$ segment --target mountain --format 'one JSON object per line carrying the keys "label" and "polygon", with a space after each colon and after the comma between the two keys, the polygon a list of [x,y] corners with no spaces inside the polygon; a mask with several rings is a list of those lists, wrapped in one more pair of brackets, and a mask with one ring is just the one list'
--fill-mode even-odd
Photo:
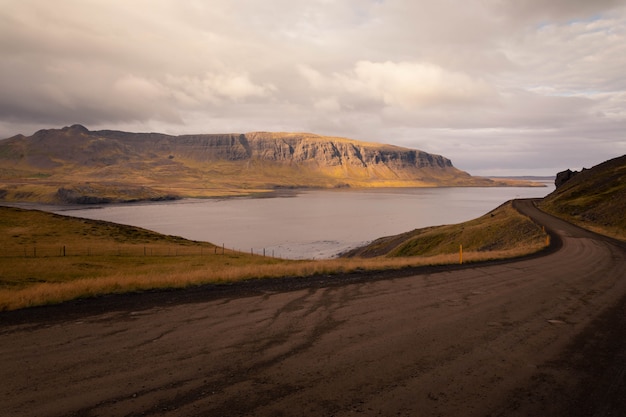
{"label": "mountain", "polygon": [[414,149],[304,133],[279,133],[257,132],[242,134],[207,134],[174,136],[157,133],[133,133],[109,130],[91,131],[79,124],[59,129],[40,130],[30,137],[19,135],[0,141],[0,199],[15,201],[90,203],[249,194],[287,188],[392,187],[405,186],[420,187],[443,186],[497,186],[510,185],[508,181],[474,177],[454,167],[449,159]]}
{"label": "mountain", "polygon": [[558,173],[555,181],[557,188],[550,195],[546,196],[540,205],[541,208],[558,216],[565,218],[586,228],[624,240],[626,239],[626,154],[579,172],[568,170]]}

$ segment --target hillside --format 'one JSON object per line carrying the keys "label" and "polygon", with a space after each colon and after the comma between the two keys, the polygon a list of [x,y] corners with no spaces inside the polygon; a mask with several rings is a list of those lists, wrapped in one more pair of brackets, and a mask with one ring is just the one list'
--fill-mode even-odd
{"label": "hillside", "polygon": [[[263,276],[281,275],[280,266],[287,267],[293,262],[232,251],[206,242],[193,241],[174,236],[169,236],[136,227],[95,220],[82,219],[39,211],[0,206],[0,311],[59,302],[76,298],[86,298],[109,293],[130,292],[156,288],[179,288],[210,282],[214,283]],[[299,271],[288,270],[287,274]]]}
{"label": "hillside", "polygon": [[29,137],[20,135],[0,141],[0,199],[15,201],[93,203],[249,194],[289,188],[480,186],[505,186],[511,183],[472,176],[454,167],[449,159],[417,150],[334,137],[327,137],[306,133],[278,133],[258,132],[242,134],[211,134],[174,136],[156,133],[131,133],[111,130],[91,131],[79,125],[58,129],[41,130]]}
{"label": "hillside", "polygon": [[[461,243],[465,250],[481,252],[525,250],[526,252],[541,249],[546,234],[534,223],[514,210],[513,205],[509,202],[477,219],[454,225],[447,225],[418,229],[397,235],[380,238],[367,245],[344,254],[345,257],[381,257],[428,256],[457,252]],[[539,205],[541,209],[591,230],[626,241],[626,159],[625,155],[580,172],[564,171],[557,175],[557,189],[541,201]]]}
{"label": "hillside", "polygon": [[419,256],[424,257],[459,253],[461,244],[464,252],[479,253],[489,253],[492,258],[512,257],[533,252],[545,248],[546,236],[540,227],[514,209],[511,202],[508,202],[479,218],[458,224],[437,226],[419,229],[397,235],[380,238],[365,246],[346,253],[343,257],[396,257]]}
{"label": "hillside", "polygon": [[581,226],[626,241],[626,154],[580,172],[565,171],[557,176],[557,189],[543,199],[540,207],[544,210],[573,222]]}

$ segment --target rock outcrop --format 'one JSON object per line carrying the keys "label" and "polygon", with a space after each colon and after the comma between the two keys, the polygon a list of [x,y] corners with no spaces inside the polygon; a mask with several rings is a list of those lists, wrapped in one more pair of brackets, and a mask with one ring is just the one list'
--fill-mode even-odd
{"label": "rock outcrop", "polygon": [[[314,163],[320,166],[334,167],[346,165],[365,168],[371,166],[381,165],[400,170],[410,168],[453,168],[451,161],[442,156],[396,146],[375,144],[342,138],[328,137],[305,133],[281,133],[255,132],[243,134],[210,134],[171,136],[153,133],[141,134],[111,131],[94,131],[89,135],[111,140],[109,146],[116,142],[123,143],[127,151],[146,152],[165,152],[173,156],[205,162],[218,160],[233,161],[259,160],[280,163]],[[93,153],[97,153],[98,149],[88,149]]]}
{"label": "rock outcrop", "polygon": [[560,187],[580,172],[576,171],[573,171],[569,169],[566,170],[558,173],[557,174],[555,180],[555,184],[556,188]]}

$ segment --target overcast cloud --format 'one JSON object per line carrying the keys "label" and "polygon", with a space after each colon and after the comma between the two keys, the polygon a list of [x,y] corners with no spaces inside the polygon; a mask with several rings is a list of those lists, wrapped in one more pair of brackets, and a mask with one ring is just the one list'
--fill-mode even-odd
{"label": "overcast cloud", "polygon": [[451,158],[455,166],[475,174],[552,174],[565,168],[580,169],[626,153],[626,1],[612,0],[265,0],[130,0],[0,0],[0,138],[79,123],[92,130],[109,128],[133,131],[157,131],[171,134],[264,131],[306,131],[417,148]]}

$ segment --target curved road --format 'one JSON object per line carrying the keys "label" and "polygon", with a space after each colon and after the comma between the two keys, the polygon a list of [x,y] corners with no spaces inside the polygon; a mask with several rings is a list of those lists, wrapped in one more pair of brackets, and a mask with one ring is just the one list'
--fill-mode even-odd
{"label": "curved road", "polygon": [[[342,416],[358,414],[374,416],[557,416],[626,415],[626,251],[623,244],[595,235],[538,211],[531,201],[519,200],[514,205],[561,238],[559,249],[548,255],[505,263],[417,273],[408,276],[282,289],[260,286],[257,290],[202,297],[182,302],[142,305],[142,294],[121,308],[110,307],[110,301],[94,300],[82,311],[68,313],[65,306],[0,314],[0,414],[10,416]],[[102,310],[92,307],[103,302]]]}

